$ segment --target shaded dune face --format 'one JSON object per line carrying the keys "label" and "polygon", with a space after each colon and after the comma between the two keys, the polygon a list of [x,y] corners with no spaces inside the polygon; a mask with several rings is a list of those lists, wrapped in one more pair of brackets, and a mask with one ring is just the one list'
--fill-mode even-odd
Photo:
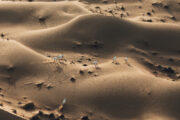
{"label": "shaded dune face", "polygon": [[[170,1],[162,2],[172,6],[170,9],[162,11],[162,8],[156,8],[157,14],[153,12],[152,17],[159,18],[158,14],[174,14],[177,20],[172,23],[172,21],[168,23],[148,23],[136,21],[136,18],[127,19],[123,19],[116,15],[110,16],[92,14],[93,10],[89,11],[92,6],[96,6],[94,9],[99,9],[96,5],[106,5],[114,5],[113,0],[110,0],[104,4],[102,0],[81,0],[89,2],[85,4],[76,1],[48,2],[6,2],[0,3],[0,27],[0,63],[0,108],[5,109],[10,109],[10,112],[4,111],[0,109],[0,119],[7,120],[22,120],[17,116],[22,116],[26,119],[38,116],[40,120],[53,120],[62,114],[69,120],[80,119],[84,116],[88,116],[90,120],[105,120],[158,119],[176,120],[180,119],[179,113],[180,109],[179,102],[179,97],[180,61],[179,57],[180,53],[180,27],[178,23],[179,18],[177,12],[180,8],[172,7],[177,1]],[[127,8],[119,10],[125,14],[129,6],[138,5],[144,5],[144,11],[152,2],[145,0],[117,0],[118,3],[127,4]],[[29,111],[24,109],[23,105],[30,105],[33,109]],[[64,104],[61,111],[59,106]],[[62,58],[57,60],[57,56]],[[143,3],[147,2],[147,6]],[[63,103],[64,100],[68,100]]]}
{"label": "shaded dune face", "polygon": [[[52,51],[53,49],[60,50],[67,50],[71,51],[73,47],[76,47],[76,43],[77,43],[81,44],[82,48],[80,46],[80,49],[84,49],[83,50],[88,52],[89,51],[97,50],[103,51],[100,49],[106,50],[106,52],[113,46],[117,47],[116,43],[117,44],[120,45],[119,42],[125,42],[124,37],[126,37],[125,33],[128,32],[131,34],[134,28],[130,26],[132,25],[127,22],[123,21],[109,17],[110,18],[106,18],[103,16],[96,16],[92,15],[94,16],[83,16],[71,21],[67,24],[58,27],[43,31],[36,31],[39,33],[31,32],[25,35],[20,36],[20,40],[18,40],[28,46],[33,47],[36,49],[41,49],[48,50]],[[50,45],[45,48],[42,47],[45,47],[45,43],[46,44]],[[77,48],[77,51],[80,52],[79,48]],[[19,36],[16,37],[17,41]],[[33,43],[36,42],[36,44],[30,44]],[[88,29],[86,28],[87,26],[88,24]],[[111,41],[108,40],[111,39]],[[98,22],[95,21],[100,21]],[[116,31],[114,32],[111,31]],[[27,39],[32,39],[30,40]]]}
{"label": "shaded dune face", "polygon": [[[85,8],[81,7],[75,3],[62,2],[60,3],[44,3],[42,2],[37,4],[35,3],[26,3],[28,2],[23,3],[19,2],[14,3],[8,2],[10,3],[1,3],[0,6],[0,15],[1,13],[0,23],[2,28],[1,32],[10,34],[11,32],[14,33],[25,32],[23,31],[31,30],[42,29],[59,25],[63,24],[67,22],[77,16],[87,14],[89,13]],[[11,28],[13,27],[14,29]]]}
{"label": "shaded dune face", "polygon": [[166,95],[165,94],[162,98],[162,103],[161,103],[163,107],[161,108],[165,110],[165,114],[167,114],[176,118],[179,119],[180,117],[178,113],[178,112],[180,109],[179,110],[180,104],[176,101],[179,101],[180,99],[178,90],[174,91],[176,90],[174,90],[167,92]]}
{"label": "shaded dune face", "polygon": [[[152,88],[152,86],[148,87],[149,89],[153,89],[153,90],[149,92],[145,92],[142,90],[142,86],[144,86],[145,85],[141,85],[141,89],[140,88],[139,90],[140,86],[136,88],[136,84],[141,84],[141,82],[137,80],[135,84],[131,81],[131,87],[133,86],[132,90],[131,92],[131,88],[126,87],[124,91],[123,90],[123,84],[122,86],[120,85],[119,87],[120,89],[113,92],[108,92],[108,89],[105,93],[101,91],[98,95],[95,92],[91,97],[90,93],[90,97],[87,97],[90,103],[92,102],[91,106],[92,105],[94,105],[95,109],[115,118],[128,119],[139,118],[140,116],[148,114],[149,112],[152,113],[156,114],[158,111],[159,115],[164,114],[169,116],[173,118],[170,119],[179,119],[180,117],[178,113],[179,109],[179,102],[178,104],[179,98],[179,85],[177,89],[174,89],[173,87],[176,87],[174,85],[169,88],[165,85],[166,87],[160,89],[158,88]],[[111,89],[118,86],[114,85],[112,88],[108,86],[110,90]],[[173,88],[173,90],[171,92],[172,87]],[[137,79],[133,79],[131,80],[135,80]],[[162,84],[158,84],[161,85],[162,87]],[[112,84],[112,83],[113,82],[109,83]],[[99,87],[101,86],[102,87],[100,84]],[[118,92],[118,93],[115,92],[119,91]],[[96,92],[98,91],[97,89]]]}
{"label": "shaded dune face", "polygon": [[[111,118],[116,119],[132,119],[136,118],[140,119],[144,119],[148,118],[148,114],[155,114],[149,118],[157,118],[153,116],[161,116],[163,119],[163,116],[170,116],[169,120],[170,119],[179,119],[178,111],[180,110],[178,106],[179,95],[178,90],[179,92],[179,84],[174,84],[171,82],[167,82],[162,79],[158,79],[147,75],[144,75],[134,72],[136,74],[130,73],[132,72],[126,74],[132,74],[131,78],[121,75],[125,73],[112,73],[106,76],[100,77],[96,79],[87,79],[91,81],[83,81],[80,85],[76,86],[77,90],[73,91],[73,95],[66,96],[70,100],[68,105],[67,103],[68,108],[74,109],[73,106],[74,105],[88,106],[92,111],[96,111],[98,113],[102,113],[107,115]],[[148,78],[146,80],[146,84],[144,84],[144,78]]]}
{"label": "shaded dune face", "polygon": [[[154,50],[170,52],[178,52],[180,32],[179,26],[173,25],[146,25],[129,21],[122,20],[117,18],[91,15],[79,17],[62,26],[57,27],[35,32],[29,32],[14,38],[26,45],[35,49],[42,49],[48,51],[58,50],[59,51],[74,51],[81,52],[83,49],[83,52],[88,53],[93,52],[97,52],[105,54],[112,54],[113,52],[117,53],[119,49],[124,48],[129,45],[133,45],[139,48],[146,50]],[[77,43],[79,43],[79,47],[76,47]],[[163,45],[160,44],[163,42]],[[171,45],[168,43],[171,42]]]}
{"label": "shaded dune face", "polygon": [[14,120],[26,120],[20,117],[15,116],[17,115],[13,115],[9,113],[6,111],[0,109],[0,115],[1,113],[0,119],[4,120],[2,119],[11,120],[13,119]]}
{"label": "shaded dune face", "polygon": [[[149,96],[142,90],[145,88],[138,88],[139,85],[135,84],[134,83],[129,81],[125,78],[122,76],[118,78],[114,77],[113,80],[109,81],[109,79],[112,79],[110,76],[98,81],[97,82],[93,81],[94,84],[82,83],[79,88],[81,89],[79,94],[81,94],[80,100],[80,104],[81,103],[87,104],[90,108],[91,107],[95,110],[102,112],[114,118],[129,119],[135,118],[140,116],[145,113],[146,113],[146,107],[151,103],[148,99]],[[127,83],[125,82],[121,82],[126,79],[128,84],[129,82],[133,87],[127,86],[123,86]],[[87,91],[85,87],[89,89]],[[88,95],[85,93],[88,92]],[[139,84],[141,84],[140,81]]]}

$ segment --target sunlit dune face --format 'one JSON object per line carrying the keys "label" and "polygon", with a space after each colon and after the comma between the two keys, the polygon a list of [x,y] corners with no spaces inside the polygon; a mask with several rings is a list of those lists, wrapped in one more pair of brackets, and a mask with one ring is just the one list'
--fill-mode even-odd
{"label": "sunlit dune face", "polygon": [[133,120],[180,120],[179,114],[180,110],[179,102],[180,58],[180,28],[179,24],[180,16],[180,2],[177,0],[158,0],[154,1],[146,0],[23,0],[19,1],[15,0],[11,1],[0,0],[0,100],[0,120],[24,120],[28,119],[33,120]]}

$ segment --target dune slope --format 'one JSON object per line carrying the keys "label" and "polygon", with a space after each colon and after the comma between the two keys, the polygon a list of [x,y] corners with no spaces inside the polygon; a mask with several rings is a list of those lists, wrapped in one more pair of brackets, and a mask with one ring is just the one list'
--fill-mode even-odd
{"label": "dune slope", "polygon": [[180,88],[180,42],[179,9],[179,4],[177,0],[167,1],[127,0],[118,0],[114,3],[112,0],[106,1],[97,0],[63,1],[58,2],[54,1],[28,2],[22,1],[20,2],[0,1],[0,27],[0,102],[0,119],[7,120],[19,120],[23,119],[42,120],[105,120],[142,120],[156,119],[159,120],[179,120],[180,103],[179,105],[180,96],[179,92]]}

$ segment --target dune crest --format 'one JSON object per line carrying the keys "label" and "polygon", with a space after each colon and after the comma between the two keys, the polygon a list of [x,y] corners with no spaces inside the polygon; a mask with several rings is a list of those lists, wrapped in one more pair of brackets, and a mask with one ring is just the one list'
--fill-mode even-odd
{"label": "dune crest", "polygon": [[179,110],[180,112],[180,93],[180,32],[179,19],[180,3],[176,0],[157,0],[155,1],[143,0],[74,0],[66,1],[62,0],[58,1],[42,0],[2,1],[0,3],[0,64],[0,119],[5,120],[22,120],[26,119],[35,120],[132,120],[147,120],[151,119],[164,120],[176,120],[180,119]]}

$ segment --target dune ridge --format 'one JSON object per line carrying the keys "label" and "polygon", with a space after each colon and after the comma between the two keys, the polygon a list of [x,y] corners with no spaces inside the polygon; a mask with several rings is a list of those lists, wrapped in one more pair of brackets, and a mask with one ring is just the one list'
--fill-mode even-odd
{"label": "dune ridge", "polygon": [[[24,2],[0,1],[0,36],[0,119],[5,120],[21,120],[25,119],[38,120],[133,120],[147,120],[151,119],[164,120],[176,120],[180,119],[179,111],[180,111],[179,102],[180,98],[179,91],[180,86],[179,82],[180,76],[180,47],[179,4],[177,0],[147,1],[149,0],[116,0],[116,2],[109,0],[91,0],[53,1],[38,0],[34,1]],[[171,19],[173,15],[175,19]],[[171,18],[167,17],[169,14]]]}

